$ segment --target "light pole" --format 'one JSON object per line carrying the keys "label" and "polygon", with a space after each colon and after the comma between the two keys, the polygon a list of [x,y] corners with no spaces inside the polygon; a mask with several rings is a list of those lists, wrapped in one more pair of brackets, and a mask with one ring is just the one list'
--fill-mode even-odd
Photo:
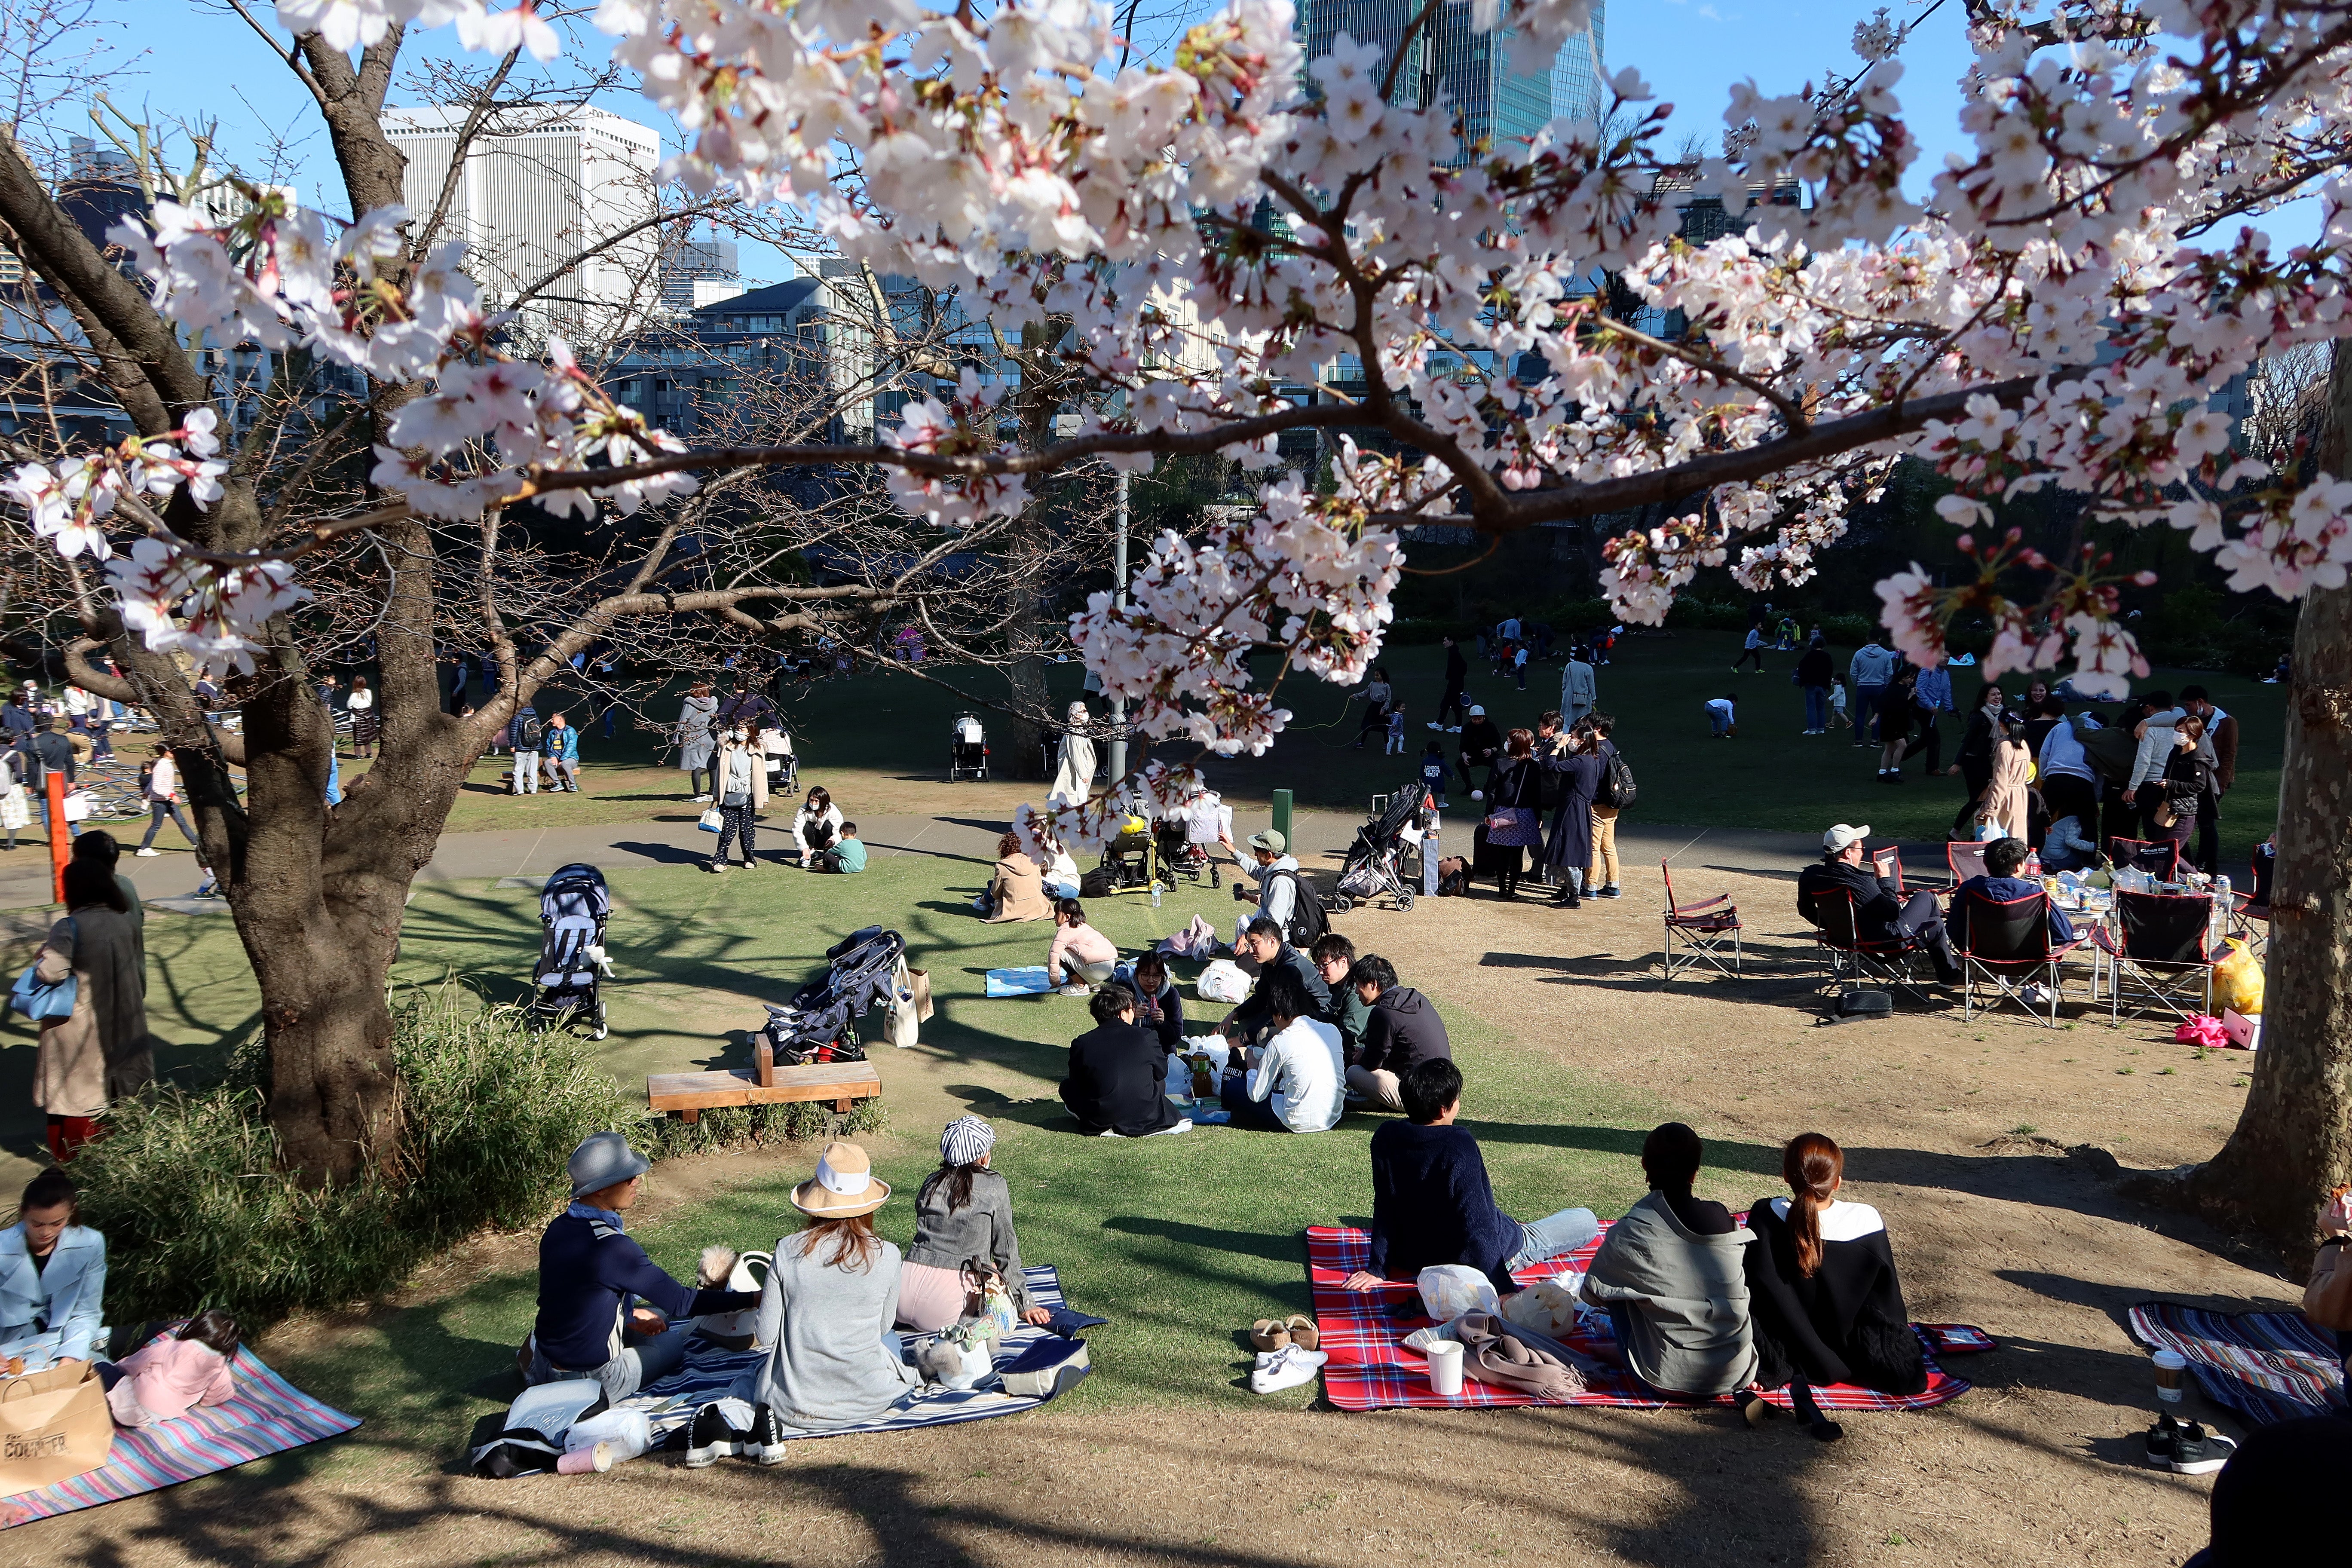
{"label": "light pole", "polygon": [[[1129,473],[1123,468],[1115,476],[1116,500],[1114,561],[1115,605],[1122,610],[1127,606]],[[1116,786],[1127,773],[1127,748],[1123,699],[1114,698],[1110,704],[1111,740],[1109,752],[1109,769]]]}

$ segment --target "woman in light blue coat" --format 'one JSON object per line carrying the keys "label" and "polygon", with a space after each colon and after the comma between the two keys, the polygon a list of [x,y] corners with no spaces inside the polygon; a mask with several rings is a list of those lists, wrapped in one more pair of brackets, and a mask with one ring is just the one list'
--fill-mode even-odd
{"label": "woman in light blue coat", "polygon": [[106,1267],[105,1239],[98,1231],[78,1225],[78,1196],[72,1182],[62,1170],[53,1167],[37,1174],[23,1192],[16,1224],[0,1232],[0,1354],[26,1357],[28,1367],[91,1361],[105,1331],[101,1328]]}

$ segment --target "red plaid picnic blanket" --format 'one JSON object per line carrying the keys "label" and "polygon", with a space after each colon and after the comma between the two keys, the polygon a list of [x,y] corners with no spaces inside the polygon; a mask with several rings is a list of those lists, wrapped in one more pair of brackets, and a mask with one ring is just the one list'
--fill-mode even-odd
{"label": "red plaid picnic blanket", "polygon": [[[1439,1395],[1430,1386],[1424,1356],[1401,1342],[1407,1334],[1428,1324],[1412,1282],[1391,1282],[1373,1291],[1349,1291],[1339,1283],[1370,1262],[1369,1237],[1354,1227],[1312,1226],[1307,1230],[1310,1279],[1321,1350],[1329,1355],[1323,1371],[1325,1396],[1340,1410],[1538,1405],[1555,1403],[1466,1378],[1460,1395]],[[1918,1410],[1941,1405],[1969,1390],[1971,1383],[1943,1372],[1933,1357],[1992,1350],[1992,1338],[1971,1325],[1914,1325],[1930,1353],[1928,1386],[1917,1395],[1895,1395],[1846,1384],[1815,1388],[1816,1400],[1824,1409],[1852,1411]],[[1613,1368],[1587,1374],[1587,1387],[1566,1405],[1657,1409],[1665,1403],[1641,1388],[1630,1373]],[[1606,1314],[1596,1314],[1580,1321],[1579,1331],[1561,1342],[1596,1362],[1613,1363],[1617,1355]],[[1517,1272],[1521,1284],[1587,1271],[1607,1229],[1574,1253]],[[1769,1392],[1765,1397],[1785,1409],[1790,1403],[1786,1389]]]}

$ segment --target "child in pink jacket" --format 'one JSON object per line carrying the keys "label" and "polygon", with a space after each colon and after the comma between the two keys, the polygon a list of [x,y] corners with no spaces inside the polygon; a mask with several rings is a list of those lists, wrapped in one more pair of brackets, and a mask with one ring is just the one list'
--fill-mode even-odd
{"label": "child in pink jacket", "polygon": [[132,1429],[183,1415],[192,1407],[222,1404],[234,1394],[236,1384],[229,1366],[241,1337],[234,1317],[219,1309],[209,1309],[191,1320],[175,1337],[154,1340],[115,1366],[118,1376],[109,1382],[108,1401],[117,1425]]}

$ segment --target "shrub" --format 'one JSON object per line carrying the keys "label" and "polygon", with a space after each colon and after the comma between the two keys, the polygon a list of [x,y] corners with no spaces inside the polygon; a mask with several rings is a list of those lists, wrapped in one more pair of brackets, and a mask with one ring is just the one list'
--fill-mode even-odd
{"label": "shrub", "polygon": [[252,1327],[299,1309],[344,1304],[391,1287],[424,1260],[485,1227],[518,1229],[545,1222],[568,1201],[565,1159],[589,1132],[616,1128],[651,1159],[734,1145],[828,1137],[879,1128],[884,1115],[872,1100],[842,1116],[821,1105],[790,1104],[706,1111],[695,1126],[652,1115],[622,1090],[583,1038],[530,1028],[520,1008],[488,1006],[456,986],[414,994],[395,1009],[394,1048],[403,1079],[398,1142],[388,1172],[320,1190],[305,1189],[287,1176],[262,1093],[265,1058],[257,1040],[234,1052],[226,1082],[205,1089],[160,1088],[108,1110],[105,1136],[86,1147],[73,1165],[86,1222],[108,1236],[111,1321],[131,1322],[222,1305]]}

